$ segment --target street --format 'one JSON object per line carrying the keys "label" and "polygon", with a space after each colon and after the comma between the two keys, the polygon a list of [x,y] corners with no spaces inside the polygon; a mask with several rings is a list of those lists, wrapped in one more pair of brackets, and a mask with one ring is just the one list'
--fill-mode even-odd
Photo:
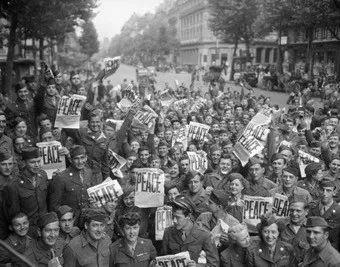
{"label": "street", "polygon": [[[180,84],[184,82],[184,85],[189,86],[191,78],[190,74],[183,74],[169,73],[157,72],[157,76],[156,78],[157,82],[156,87],[160,89],[164,86],[165,82],[168,82],[170,86],[175,87],[175,80],[178,80]],[[117,84],[122,82],[125,77],[129,80],[133,80],[136,81],[135,67],[122,64],[119,68],[116,73],[108,78],[111,82],[113,86],[117,85]],[[285,106],[289,95],[282,93],[278,92],[266,91],[259,89],[255,89],[255,95],[258,96],[262,94],[271,98],[273,104],[277,104],[281,107]],[[229,86],[233,90],[239,90],[242,88],[239,86],[237,86],[230,82],[230,83],[225,86]],[[244,91],[247,93],[248,90]]]}

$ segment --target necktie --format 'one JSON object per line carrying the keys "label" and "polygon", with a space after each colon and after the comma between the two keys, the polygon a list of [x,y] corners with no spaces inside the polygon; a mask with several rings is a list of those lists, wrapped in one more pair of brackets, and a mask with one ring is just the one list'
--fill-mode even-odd
{"label": "necktie", "polygon": [[181,237],[184,242],[186,238],[186,232],[184,231],[182,231],[182,233]]}
{"label": "necktie", "polygon": [[79,174],[81,182],[82,184],[84,180],[83,171],[82,169]]}
{"label": "necktie", "polygon": [[34,188],[35,186],[36,188],[36,176],[33,176],[31,182]]}

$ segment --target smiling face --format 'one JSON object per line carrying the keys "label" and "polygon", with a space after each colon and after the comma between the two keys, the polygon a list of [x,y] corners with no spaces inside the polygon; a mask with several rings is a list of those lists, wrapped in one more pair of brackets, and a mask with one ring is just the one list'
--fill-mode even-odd
{"label": "smiling face", "polygon": [[140,225],[138,223],[134,225],[131,225],[125,224],[123,228],[123,233],[125,238],[126,238],[129,243],[135,243],[137,240],[140,229]]}
{"label": "smiling face", "polygon": [[268,226],[263,228],[261,233],[262,235],[263,240],[268,247],[272,247],[276,245],[277,240],[279,236],[278,224],[274,223]]}
{"label": "smiling face", "polygon": [[44,244],[48,245],[50,247],[54,246],[59,236],[59,223],[58,221],[47,224],[46,227],[45,225],[41,232],[41,238]]}
{"label": "smiling face", "polygon": [[235,179],[231,181],[229,186],[231,195],[235,196],[241,194],[243,189],[244,189],[244,187],[242,183],[239,179]]}
{"label": "smiling face", "polygon": [[287,171],[283,171],[282,176],[283,186],[288,189],[289,188],[291,188],[295,186],[297,182],[297,180],[298,178],[293,174]]}
{"label": "smiling face", "polygon": [[302,224],[306,219],[308,212],[308,211],[306,208],[304,203],[302,202],[293,202],[295,203],[291,203],[289,207],[289,214],[291,222],[295,225],[302,225]]}

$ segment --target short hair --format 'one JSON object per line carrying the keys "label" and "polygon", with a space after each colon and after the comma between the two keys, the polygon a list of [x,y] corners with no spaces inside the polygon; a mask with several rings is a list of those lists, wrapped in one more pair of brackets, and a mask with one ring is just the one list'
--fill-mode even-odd
{"label": "short hair", "polygon": [[22,212],[19,212],[15,214],[11,217],[10,223],[11,222],[12,225],[13,223],[13,221],[19,218],[27,217],[28,218],[27,214],[26,214]]}
{"label": "short hair", "polygon": [[140,154],[142,151],[148,151],[150,154],[150,148],[147,146],[141,146],[139,149],[138,153]]}
{"label": "short hair", "polygon": [[180,192],[180,188],[178,184],[174,183],[170,183],[169,185],[165,186],[165,192],[167,195],[169,191],[176,188],[178,191],[179,192]]}
{"label": "short hair", "polygon": [[190,180],[194,179],[194,177],[199,176],[200,181],[202,182],[204,180],[204,176],[201,173],[193,171],[189,171],[185,176],[185,181],[187,184],[191,181]]}
{"label": "short hair", "polygon": [[248,231],[247,225],[243,223],[239,223],[229,228],[228,233],[229,238],[232,240],[236,241],[237,237],[238,234],[244,231],[245,231],[249,232]]}
{"label": "short hair", "polygon": [[123,227],[126,225],[132,226],[138,224],[140,225],[141,223],[141,218],[139,214],[140,213],[134,212],[128,212],[120,217],[118,223],[121,228],[125,228]]}

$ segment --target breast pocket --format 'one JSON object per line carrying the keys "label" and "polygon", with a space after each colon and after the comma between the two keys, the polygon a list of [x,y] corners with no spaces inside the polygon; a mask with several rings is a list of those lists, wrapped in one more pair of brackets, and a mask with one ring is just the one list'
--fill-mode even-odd
{"label": "breast pocket", "polygon": [[149,261],[150,259],[150,254],[147,252],[143,252],[145,253],[141,253],[137,255],[136,256],[138,262],[142,262]]}

